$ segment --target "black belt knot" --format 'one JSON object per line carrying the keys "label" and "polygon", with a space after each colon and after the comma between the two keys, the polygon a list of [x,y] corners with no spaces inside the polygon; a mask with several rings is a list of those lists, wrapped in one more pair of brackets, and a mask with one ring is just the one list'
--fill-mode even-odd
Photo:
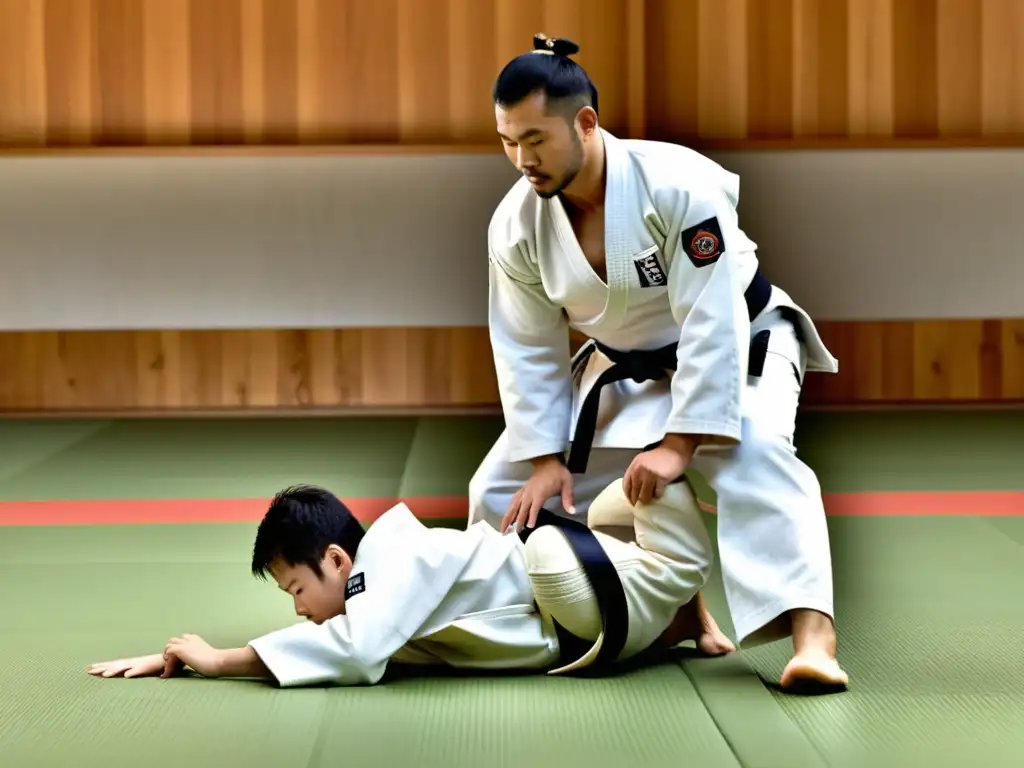
{"label": "black belt knot", "polygon": [[[677,342],[655,350],[615,350],[595,340],[595,347],[613,363],[597,379],[584,400],[579,413],[574,437],[567,463],[568,470],[575,474],[585,473],[596,429],[601,390],[610,383],[630,379],[638,384],[665,378],[677,368]],[[768,303],[772,292],[772,285],[758,269],[744,295],[750,320],[758,316]]]}
{"label": "black belt knot", "polygon": [[675,369],[677,362],[675,357],[677,345],[674,343],[655,350],[632,350],[623,352],[609,347],[595,340],[595,345],[612,363],[617,372],[614,381],[629,378],[637,384],[667,377],[667,370]]}

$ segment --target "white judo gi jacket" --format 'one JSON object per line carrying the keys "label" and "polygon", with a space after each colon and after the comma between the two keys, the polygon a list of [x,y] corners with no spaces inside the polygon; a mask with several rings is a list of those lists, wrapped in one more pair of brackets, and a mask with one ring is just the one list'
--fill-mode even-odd
{"label": "white judo gi jacket", "polygon": [[[667,432],[697,434],[739,441],[752,326],[744,294],[758,270],[756,246],[739,227],[736,210],[739,194],[739,177],[695,151],[669,143],[619,139],[602,129],[606,160],[605,231],[607,283],[597,275],[579,246],[569,218],[559,199],[540,199],[525,178],[516,183],[496,209],[489,226],[489,328],[512,462],[563,452],[573,439],[582,400],[611,361],[598,351],[573,372],[568,340],[569,326],[617,351],[651,350],[677,343],[677,367],[670,379],[639,384],[627,379],[603,388],[593,447],[642,449],[661,440]],[[839,365],[823,344],[810,317],[776,286],[761,316],[780,306],[794,310],[807,348],[807,371],[837,372]]]}
{"label": "white judo gi jacket", "polygon": [[310,621],[275,631],[252,641],[251,645],[281,687],[323,684],[345,685],[374,684],[382,678],[389,661],[483,669],[551,669],[559,661],[559,644],[554,625],[537,612],[520,538],[502,535],[484,522],[465,530],[425,527],[404,504],[399,504],[377,519],[368,529],[354,558],[345,613],[318,626]]}

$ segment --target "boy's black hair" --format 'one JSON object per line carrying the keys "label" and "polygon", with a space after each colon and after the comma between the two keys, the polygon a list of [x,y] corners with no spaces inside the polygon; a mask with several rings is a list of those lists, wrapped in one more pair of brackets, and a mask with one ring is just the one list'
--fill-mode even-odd
{"label": "boy's black hair", "polygon": [[265,580],[269,573],[270,564],[279,557],[290,565],[308,565],[320,579],[322,575],[320,563],[328,546],[332,544],[339,545],[353,560],[365,532],[362,526],[345,504],[328,491],[313,485],[296,485],[283,490],[275,496],[259,526],[254,544],[251,567],[253,575]]}
{"label": "boy's black hair", "polygon": [[539,90],[545,94],[548,111],[560,113],[571,121],[582,107],[591,106],[598,113],[598,91],[585,70],[569,56],[579,52],[579,46],[570,40],[549,38],[538,34],[534,38],[534,51],[522,54],[511,60],[502,70],[494,83],[492,95],[495,104],[504,107],[514,106]]}

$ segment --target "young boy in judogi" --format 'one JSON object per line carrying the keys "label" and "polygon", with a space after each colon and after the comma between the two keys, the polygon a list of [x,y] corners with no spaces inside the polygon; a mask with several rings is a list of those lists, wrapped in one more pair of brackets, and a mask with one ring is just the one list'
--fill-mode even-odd
{"label": "young boy in judogi", "polygon": [[101,677],[172,676],[187,667],[203,676],[265,679],[283,687],[320,684],[349,685],[378,683],[390,663],[562,673],[604,661],[623,661],[656,646],[670,647],[691,638],[705,654],[719,655],[735,650],[697,596],[712,566],[712,546],[693,494],[686,482],[672,485],[661,500],[632,507],[617,480],[593,502],[588,527],[552,517],[521,537],[502,534],[484,522],[464,530],[425,527],[403,503],[394,506],[365,530],[340,500],[326,490],[311,486],[292,487],[276,495],[258,529],[250,567],[256,577],[270,577],[293,599],[296,614],[308,621],[280,629],[236,648],[216,649],[194,634],[172,638],[161,653],[94,664],[87,671]]}

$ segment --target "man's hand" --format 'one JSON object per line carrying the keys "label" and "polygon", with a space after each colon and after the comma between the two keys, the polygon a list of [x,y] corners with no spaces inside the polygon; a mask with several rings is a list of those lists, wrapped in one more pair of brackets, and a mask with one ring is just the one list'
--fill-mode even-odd
{"label": "man's hand", "polygon": [[638,501],[646,504],[662,496],[666,485],[683,475],[691,460],[698,441],[688,436],[678,435],[667,435],[662,444],[635,457],[623,477],[623,489],[631,504],[635,505]]}
{"label": "man's hand", "polygon": [[163,654],[158,653],[150,655],[120,659],[90,665],[87,669],[88,674],[108,678],[122,676],[126,678],[153,676],[165,671],[165,660]]}
{"label": "man's hand", "polygon": [[525,485],[514,494],[501,523],[501,530],[507,533],[514,524],[516,532],[522,530],[524,526],[534,527],[540,510],[547,500],[560,495],[563,507],[569,514],[575,514],[572,495],[573,479],[567,467],[556,457],[549,457],[535,463],[534,472]]}
{"label": "man's hand", "polygon": [[214,648],[196,634],[186,634],[179,637],[175,637],[170,640],[163,654],[164,666],[164,677],[170,677],[180,665],[186,665],[202,676],[209,677],[217,677],[221,675],[222,671],[224,656],[223,652]]}

